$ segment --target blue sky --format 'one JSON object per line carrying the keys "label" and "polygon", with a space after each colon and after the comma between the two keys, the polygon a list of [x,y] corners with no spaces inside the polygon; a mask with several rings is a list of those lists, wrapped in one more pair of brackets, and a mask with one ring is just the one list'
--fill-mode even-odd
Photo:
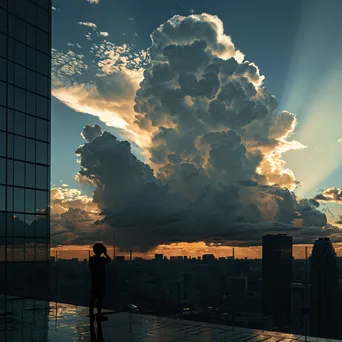
{"label": "blue sky", "polygon": [[[64,53],[73,50],[82,55],[82,59],[89,67],[87,71],[78,76],[78,82],[92,83],[94,67],[93,56],[90,52],[91,44],[95,44],[104,39],[99,32],[108,32],[106,40],[118,46],[129,45],[132,52],[146,50],[151,46],[150,34],[176,14],[185,16],[204,13],[218,16],[223,21],[225,34],[231,37],[236,49],[240,50],[245,56],[245,60],[255,63],[259,68],[260,74],[265,76],[264,85],[278,100],[280,110],[287,110],[295,114],[298,122],[297,127],[290,137],[308,147],[301,150],[287,152],[282,157],[302,185],[295,190],[299,196],[314,197],[320,189],[331,187],[341,187],[342,158],[342,144],[337,143],[342,134],[342,102],[340,94],[340,86],[342,78],[342,48],[340,41],[342,26],[339,16],[342,10],[342,2],[338,0],[318,1],[281,0],[245,1],[165,1],[101,0],[96,4],[91,4],[86,0],[53,0],[53,48]],[[108,126],[96,116],[78,112],[54,97],[52,103],[52,184],[68,183],[71,188],[82,188],[73,178],[80,166],[76,162],[75,149],[85,142],[80,133],[86,124],[99,125],[121,139],[125,138],[120,129]],[[339,204],[328,204],[336,217],[342,214]],[[142,160],[143,154],[132,140],[134,153]],[[96,30],[89,26],[79,25],[79,22],[97,24]],[[88,32],[92,32],[92,41],[84,37]],[[90,195],[89,188],[83,188],[84,193]],[[82,48],[75,47],[78,43]]]}

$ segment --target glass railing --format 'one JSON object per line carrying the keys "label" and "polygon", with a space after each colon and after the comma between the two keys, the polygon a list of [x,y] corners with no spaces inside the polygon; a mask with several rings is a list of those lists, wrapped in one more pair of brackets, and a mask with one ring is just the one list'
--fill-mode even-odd
{"label": "glass railing", "polygon": [[[294,254],[299,258],[289,259],[285,251],[280,252],[281,260],[271,260],[269,268],[275,273],[270,275],[263,267],[261,259],[237,259],[233,248],[227,257],[216,258],[210,254],[199,258],[172,256],[167,258],[158,254],[155,259],[146,259],[136,258],[128,252],[113,257],[113,250],[107,253],[114,259],[107,267],[107,282],[104,307],[111,310],[136,312],[160,316],[269,331],[278,331],[309,336],[321,334],[312,327],[313,322],[322,315],[315,304],[318,295],[322,298],[328,294],[315,292],[314,277],[310,277],[310,267],[314,265],[311,259],[312,248],[295,247]],[[52,301],[83,306],[88,306],[91,285],[88,264],[89,258],[92,254],[91,250],[64,250],[60,249],[51,249],[49,268],[49,292],[36,294],[34,282],[22,284],[23,295],[43,298]],[[339,323],[336,319],[336,330],[331,324],[330,331],[321,332],[325,337],[336,338],[340,336]],[[332,274],[330,288],[336,285],[336,299],[342,293],[334,281]],[[47,282],[44,273],[36,282]],[[331,310],[340,309],[335,305],[331,304]],[[7,278],[13,282],[17,276]],[[291,278],[285,277],[287,272]]]}

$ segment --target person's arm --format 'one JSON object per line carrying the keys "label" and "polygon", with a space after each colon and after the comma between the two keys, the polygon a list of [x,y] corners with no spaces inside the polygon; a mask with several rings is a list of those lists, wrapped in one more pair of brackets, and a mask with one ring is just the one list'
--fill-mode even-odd
{"label": "person's arm", "polygon": [[108,248],[104,247],[104,255],[106,259],[106,263],[110,263],[111,262],[111,258],[110,258],[107,253],[107,249]]}

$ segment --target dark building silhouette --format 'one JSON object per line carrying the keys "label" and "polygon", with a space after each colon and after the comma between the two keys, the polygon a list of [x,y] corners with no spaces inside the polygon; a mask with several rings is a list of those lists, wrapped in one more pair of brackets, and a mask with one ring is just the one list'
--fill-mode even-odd
{"label": "dark building silhouette", "polygon": [[339,285],[337,260],[334,248],[329,238],[320,238],[315,241],[310,261],[310,332],[312,336],[330,338],[340,338],[338,331],[338,325],[339,321],[338,314],[338,287]]}
{"label": "dark building silhouette", "polygon": [[281,331],[287,331],[290,324],[291,302],[292,263],[292,237],[284,234],[277,235],[265,235],[262,239],[262,271],[263,275],[262,286],[262,297],[263,313],[266,315],[272,315],[274,327]]}
{"label": "dark building silhouette", "polygon": [[51,0],[6,0],[0,2],[0,291],[20,293],[32,290],[43,282],[36,275],[44,271],[49,259],[50,223],[49,217],[50,159],[50,143],[51,43]]}
{"label": "dark building silhouette", "polygon": [[215,261],[215,256],[212,254],[205,254],[202,256],[202,260],[205,262],[210,262]]}
{"label": "dark building silhouette", "polygon": [[155,254],[155,260],[159,260],[159,261],[164,259],[164,258],[163,254]]}

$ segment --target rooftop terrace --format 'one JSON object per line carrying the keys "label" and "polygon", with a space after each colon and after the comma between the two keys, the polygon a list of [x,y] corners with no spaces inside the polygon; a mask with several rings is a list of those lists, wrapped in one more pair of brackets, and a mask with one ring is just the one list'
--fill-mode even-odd
{"label": "rooftop terrace", "polygon": [[[105,311],[108,320],[102,323],[94,323],[93,329],[89,323],[87,307],[9,296],[0,295],[0,342],[24,342],[29,341],[42,342],[49,341],[54,342],[85,341],[128,342],[164,342],[179,341],[196,342],[261,341],[276,342],[305,341],[304,336],[254,330],[221,325],[217,325],[166,318],[121,312]],[[307,341],[335,341],[330,340],[314,338],[307,338]]]}

